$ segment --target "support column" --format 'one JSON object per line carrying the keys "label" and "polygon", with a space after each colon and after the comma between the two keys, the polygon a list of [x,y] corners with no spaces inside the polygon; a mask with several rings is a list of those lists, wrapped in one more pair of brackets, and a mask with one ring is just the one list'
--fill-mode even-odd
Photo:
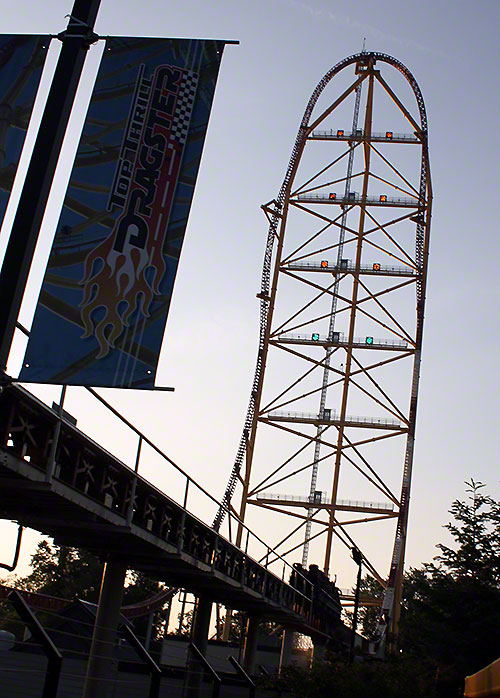
{"label": "support column", "polygon": [[259,630],[259,618],[255,616],[249,616],[247,624],[246,635],[244,647],[243,662],[243,666],[247,673],[251,675],[255,673],[256,658]]}
{"label": "support column", "polygon": [[[196,613],[193,621],[192,642],[196,646],[203,656],[206,656],[212,607],[212,600],[204,596],[199,596],[197,602]],[[198,698],[201,693],[201,684],[203,668],[198,659],[189,651],[188,656],[186,683],[186,698]]]}
{"label": "support column", "polygon": [[311,665],[324,661],[324,657],[326,648],[326,643],[324,638],[317,638],[312,637],[313,645],[313,651],[311,661]]}
{"label": "support column", "polygon": [[193,628],[192,639],[193,643],[197,646],[201,653],[205,656],[207,651],[209,629],[212,609],[212,600],[204,596],[200,596],[198,599]]}
{"label": "support column", "polygon": [[104,571],[87,670],[83,698],[107,698],[110,687],[111,668],[123,594],[123,589],[127,568],[126,563],[119,560],[108,560],[105,566]]}
{"label": "support column", "polygon": [[283,634],[281,651],[279,669],[280,674],[284,668],[290,665],[291,661],[292,651],[294,639],[294,631],[290,629],[285,628]]}

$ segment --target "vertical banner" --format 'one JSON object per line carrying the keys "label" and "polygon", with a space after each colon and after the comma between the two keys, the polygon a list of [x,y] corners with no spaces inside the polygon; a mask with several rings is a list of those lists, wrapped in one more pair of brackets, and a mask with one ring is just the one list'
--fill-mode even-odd
{"label": "vertical banner", "polygon": [[224,41],[200,40],[112,38],[107,41],[45,275],[21,374],[20,381],[114,387],[152,388],[173,287],[199,166],[223,49]]}
{"label": "vertical banner", "polygon": [[30,35],[0,35],[0,225],[2,224],[23,146],[50,41],[49,37]]}

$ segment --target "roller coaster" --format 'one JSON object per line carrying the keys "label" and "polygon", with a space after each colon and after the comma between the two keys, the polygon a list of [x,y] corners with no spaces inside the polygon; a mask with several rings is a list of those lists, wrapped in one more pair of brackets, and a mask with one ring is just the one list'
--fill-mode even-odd
{"label": "roller coaster", "polygon": [[[268,529],[272,514],[293,522],[279,529],[284,535],[275,545],[287,557],[302,549],[302,565],[307,565],[310,545],[325,536],[323,572],[328,575],[334,536],[348,548],[357,547],[363,551],[363,565],[385,588],[377,636],[382,640],[389,627],[397,633],[412,473],[432,201],[426,112],[421,91],[411,72],[400,61],[384,53],[364,51],[341,60],[320,80],[306,107],[278,196],[261,207],[269,223],[260,288],[260,325],[256,367],[242,434],[222,504],[212,524],[217,531],[233,503],[238,486],[240,520],[249,518],[249,504],[266,510]],[[388,547],[392,543],[388,574],[378,571],[367,550],[349,533],[349,526],[363,523],[375,528],[380,520],[395,519],[395,532],[381,534]],[[385,500],[379,504],[358,503],[370,488]],[[342,85],[339,95],[328,100],[324,90],[333,83]],[[269,496],[262,490],[286,483],[290,490]],[[405,445],[383,451],[392,436]],[[330,485],[329,499],[318,486],[318,477]],[[348,104],[353,107],[351,129],[345,128]],[[382,468],[388,458],[394,470],[390,479]],[[338,498],[343,484],[350,494],[348,501]],[[385,99],[379,117],[374,105],[375,99]],[[394,130],[395,120],[410,129],[409,133]],[[345,83],[346,69],[354,67],[354,79]],[[342,520],[343,511],[365,516]],[[266,441],[261,431],[271,428],[274,434]],[[243,529],[239,527],[236,542],[241,545]],[[364,124],[358,124],[364,103]],[[375,119],[384,130],[375,131]],[[399,484],[394,476],[395,468],[400,474]]]}

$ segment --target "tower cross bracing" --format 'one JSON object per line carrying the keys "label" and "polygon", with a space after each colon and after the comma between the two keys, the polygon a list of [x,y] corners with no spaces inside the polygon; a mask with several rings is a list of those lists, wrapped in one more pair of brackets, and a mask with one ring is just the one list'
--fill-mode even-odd
{"label": "tower cross bracing", "polygon": [[[342,60],[323,77],[307,105],[282,187],[277,198],[261,206],[270,224],[259,295],[261,319],[257,365],[244,429],[222,507],[213,525],[219,527],[229,506],[236,506],[233,494],[237,491],[240,518],[250,517],[249,505],[259,508],[259,519],[267,522],[276,516],[277,548],[288,557],[321,563],[325,572],[330,573],[334,540],[361,550],[365,567],[385,589],[379,628],[380,638],[390,623],[397,633],[412,471],[432,196],[427,141],[427,119],[421,91],[405,65],[383,53],[363,52]],[[324,88],[340,86],[332,100]]]}

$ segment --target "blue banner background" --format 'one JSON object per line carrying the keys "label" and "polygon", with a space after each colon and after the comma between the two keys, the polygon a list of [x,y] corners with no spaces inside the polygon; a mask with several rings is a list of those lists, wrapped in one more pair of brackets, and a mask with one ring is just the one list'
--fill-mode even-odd
{"label": "blue banner background", "polygon": [[[42,287],[20,378],[28,382],[143,388],[153,388],[159,353],[206,133],[224,42],[211,40],[111,38],[107,41]],[[138,84],[145,90],[159,66],[176,66],[185,71],[186,94],[195,93],[187,136],[183,149],[172,140],[168,148],[177,148],[175,164],[171,163],[170,170],[178,169],[174,199],[169,204],[175,172],[150,175],[143,186],[161,185],[164,208],[160,211],[154,202],[155,231],[163,227],[168,213],[168,223],[158,257],[158,248],[149,250],[149,262],[140,262],[138,249],[128,246],[130,254],[126,259],[115,252],[124,210],[112,203],[120,197],[109,197],[117,176],[117,163],[124,150],[124,133],[136,137],[138,130],[132,122],[131,103],[143,104]],[[127,230],[128,241],[141,238],[133,214]],[[145,266],[142,273],[125,271],[132,262]],[[182,122],[174,121],[177,137],[182,140]],[[190,107],[184,103],[176,107],[176,113],[185,114]],[[195,74],[196,86],[190,88],[189,75]],[[153,162],[156,150],[149,150],[149,162]],[[140,118],[141,106],[133,112]],[[137,287],[127,291],[133,280]],[[140,197],[146,196],[139,186]]]}
{"label": "blue banner background", "polygon": [[24,142],[50,41],[50,37],[33,35],[0,35],[0,225],[2,224]]}

